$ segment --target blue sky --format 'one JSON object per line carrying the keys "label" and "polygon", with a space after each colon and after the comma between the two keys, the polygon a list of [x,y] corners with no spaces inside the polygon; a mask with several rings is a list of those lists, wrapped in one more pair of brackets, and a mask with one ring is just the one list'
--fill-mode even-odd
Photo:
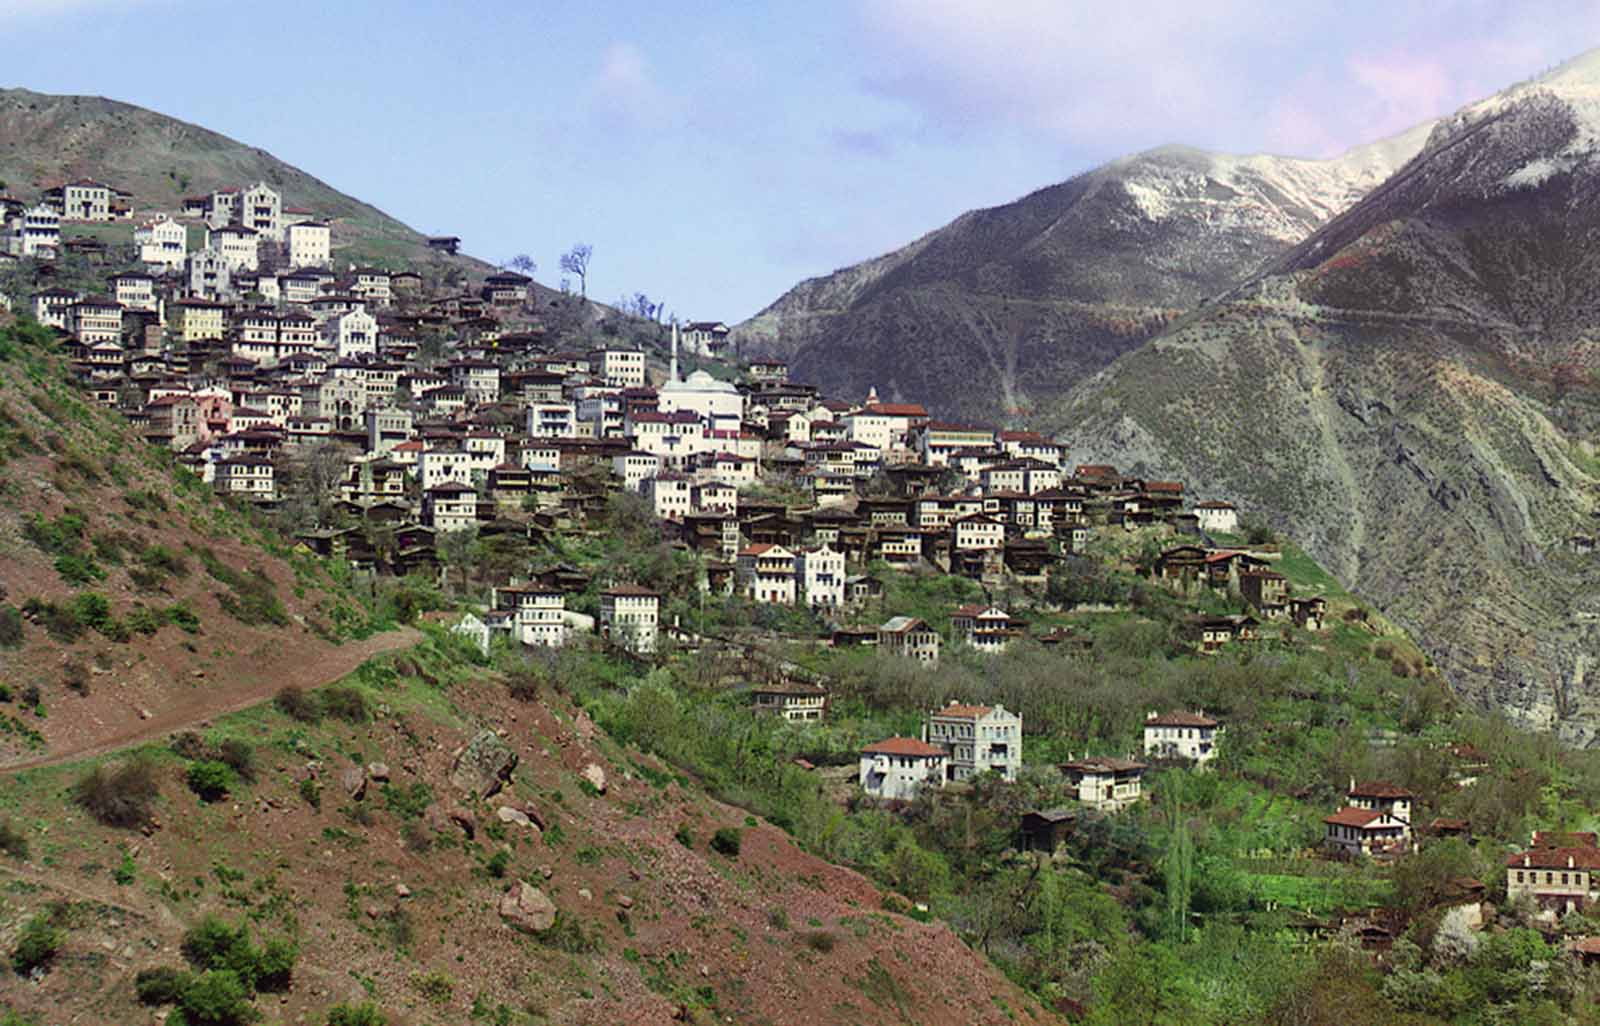
{"label": "blue sky", "polygon": [[1120,4],[1071,0],[819,0],[808,4],[428,2],[350,0],[245,4],[207,0],[0,0],[1,85],[109,96],[201,124],[268,151],[427,232],[459,234],[472,254],[498,262],[525,251],[538,262],[538,279],[558,283],[557,256],[580,239],[594,246],[589,293],[601,301],[643,290],[683,318],[741,320],[800,280],[894,249],[970,208],[1002,203],[1126,153],[1174,141],[1228,151],[1326,155],[1406,128],[1525,78],[1600,42],[1600,5],[1585,0],[1292,3],[1285,0],[1149,0]]}

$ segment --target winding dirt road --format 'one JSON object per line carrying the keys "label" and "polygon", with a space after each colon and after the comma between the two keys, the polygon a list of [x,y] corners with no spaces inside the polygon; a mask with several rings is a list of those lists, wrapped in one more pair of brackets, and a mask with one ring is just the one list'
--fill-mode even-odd
{"label": "winding dirt road", "polygon": [[56,765],[106,753],[152,740],[270,700],[282,688],[292,686],[311,689],[335,682],[350,673],[369,658],[413,646],[424,637],[417,629],[406,627],[345,643],[309,660],[295,661],[238,687],[197,689],[153,711],[149,719],[134,718],[84,741],[35,758],[0,766],[0,774]]}

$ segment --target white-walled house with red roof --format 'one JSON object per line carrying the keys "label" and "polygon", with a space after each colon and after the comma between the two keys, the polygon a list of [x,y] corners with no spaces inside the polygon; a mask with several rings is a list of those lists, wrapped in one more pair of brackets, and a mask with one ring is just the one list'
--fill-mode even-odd
{"label": "white-walled house with red roof", "polygon": [[913,799],[924,786],[941,788],[947,777],[948,755],[943,747],[912,738],[893,737],[862,748],[859,766],[859,785],[868,796],[889,799]]}

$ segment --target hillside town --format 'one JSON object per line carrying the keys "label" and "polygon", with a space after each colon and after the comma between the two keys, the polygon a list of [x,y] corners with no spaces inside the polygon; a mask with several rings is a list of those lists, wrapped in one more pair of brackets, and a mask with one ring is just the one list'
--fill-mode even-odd
{"label": "hillside town", "polygon": [[[0,264],[28,265],[37,288],[2,300],[58,332],[78,385],[221,496],[279,519],[303,549],[377,578],[416,575],[446,584],[468,572],[465,539],[529,552],[547,540],[597,533],[621,500],[648,517],[667,545],[693,562],[693,591],[806,614],[822,629],[794,634],[769,626],[766,639],[837,650],[869,649],[930,672],[952,651],[988,659],[1024,644],[1069,657],[1087,641],[1042,613],[1094,603],[1053,594],[1056,572],[1073,559],[1118,559],[1167,594],[1195,602],[1183,623],[1183,645],[1198,657],[1251,650],[1292,631],[1320,635],[1332,627],[1330,596],[1291,583],[1279,546],[1256,536],[1233,503],[1103,465],[1075,463],[1061,445],[1037,432],[944,421],[916,400],[824,394],[777,359],[742,359],[726,323],[635,318],[543,289],[518,270],[485,268],[475,281],[429,268],[339,262],[333,224],[262,182],[184,199],[180,209],[142,216],[124,247],[73,229],[135,220],[129,195],[108,184],[80,179],[46,191],[32,204],[0,195]],[[477,571],[486,598],[453,627],[480,649],[560,650],[582,636],[641,663],[722,640],[683,625],[657,586],[612,566],[525,558]],[[849,777],[853,796],[895,806],[984,781],[1017,782],[1035,742],[1018,712],[955,698],[923,711],[920,736],[892,735],[862,746]],[[1048,760],[1074,804],[1026,810],[1015,825],[1019,849],[1054,851],[1083,814],[1114,816],[1147,800],[1144,779],[1153,766],[1213,767],[1228,725],[1201,709],[1167,708],[1144,714],[1141,752],[1076,752]],[[1417,851],[1422,836],[1461,836],[1465,821],[1414,822],[1417,794],[1387,782],[1350,780],[1343,805],[1323,818],[1323,852],[1331,859],[1392,861]],[[1544,837],[1505,860],[1505,890],[1553,920],[1595,902],[1600,858],[1593,835]],[[768,653],[748,689],[749,709],[801,726],[828,721],[829,680]],[[961,579],[983,596],[927,615],[887,605],[894,574]],[[53,284],[52,266],[71,259],[97,269],[103,290]],[[454,257],[459,239],[427,239],[431,253]]]}

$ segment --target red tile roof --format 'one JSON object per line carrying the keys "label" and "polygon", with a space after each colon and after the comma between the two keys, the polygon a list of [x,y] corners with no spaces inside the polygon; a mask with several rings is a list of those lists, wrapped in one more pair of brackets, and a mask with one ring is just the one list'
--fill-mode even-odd
{"label": "red tile roof", "polygon": [[863,754],[882,754],[913,757],[943,757],[947,755],[946,749],[916,739],[900,737],[892,737],[863,748]]}
{"label": "red tile roof", "polygon": [[994,711],[992,707],[951,703],[946,706],[933,712],[932,716],[938,718],[979,719]]}
{"label": "red tile roof", "polygon": [[1554,848],[1537,848],[1507,857],[1505,864],[1508,868],[1574,869],[1595,870],[1600,869],[1600,849],[1589,847],[1558,847]]}
{"label": "red tile roof", "polygon": [[1146,726],[1193,727],[1214,727],[1218,726],[1218,721],[1202,714],[1177,711],[1146,718]]}
{"label": "red tile roof", "polygon": [[1346,807],[1333,814],[1323,818],[1326,824],[1365,828],[1386,815],[1384,811]]}

